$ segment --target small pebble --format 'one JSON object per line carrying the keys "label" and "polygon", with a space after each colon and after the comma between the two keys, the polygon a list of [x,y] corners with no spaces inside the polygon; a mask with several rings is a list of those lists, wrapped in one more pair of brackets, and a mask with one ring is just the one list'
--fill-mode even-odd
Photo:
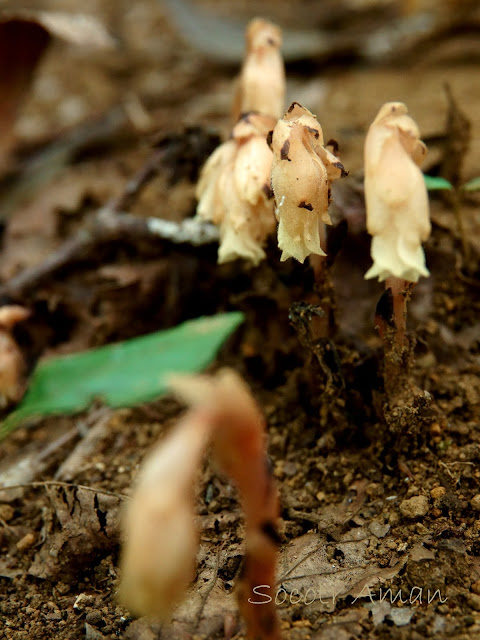
{"label": "small pebble", "polygon": [[381,523],[377,521],[372,521],[368,527],[370,531],[375,537],[379,538],[383,538],[387,534],[390,529],[390,525]]}
{"label": "small pebble", "polygon": [[467,599],[468,600],[468,604],[476,611],[480,611],[480,595],[476,594],[470,594]]}
{"label": "small pebble", "polygon": [[472,508],[476,511],[480,511],[480,494],[478,494],[474,496],[470,502]]}
{"label": "small pebble", "polygon": [[445,488],[441,486],[437,487],[436,487],[431,490],[430,494],[433,499],[438,499],[444,496],[446,492]]}
{"label": "small pebble", "polygon": [[475,594],[480,595],[480,580],[477,581],[471,585],[471,589]]}
{"label": "small pebble", "polygon": [[419,495],[421,496],[415,496],[406,500],[403,500],[400,505],[400,510],[403,516],[409,518],[414,518],[424,516],[427,514],[429,508],[428,497]]}
{"label": "small pebble", "polygon": [[6,504],[0,504],[0,519],[4,521],[4,522],[8,522],[13,519],[15,511],[14,510],[10,505]]}
{"label": "small pebble", "polygon": [[103,626],[104,625],[104,621],[100,612],[96,610],[91,610],[93,611],[88,612],[85,619],[90,624],[97,627],[102,625]]}
{"label": "small pebble", "polygon": [[284,465],[283,470],[284,472],[287,477],[292,477],[296,475],[297,471],[297,465],[293,462],[291,462],[287,461]]}
{"label": "small pebble", "polygon": [[31,532],[29,532],[22,538],[17,542],[16,547],[19,551],[24,551],[32,547],[35,542],[35,534]]}

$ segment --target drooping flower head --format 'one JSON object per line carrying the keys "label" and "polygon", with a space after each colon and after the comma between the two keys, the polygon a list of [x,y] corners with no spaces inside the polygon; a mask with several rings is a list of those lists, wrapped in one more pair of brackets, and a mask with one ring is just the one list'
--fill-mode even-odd
{"label": "drooping flower head", "polygon": [[202,171],[197,187],[196,194],[198,199],[197,216],[220,226],[220,244],[218,256],[219,264],[239,258],[244,258],[256,264],[264,258],[265,254],[262,247],[268,234],[275,230],[274,206],[270,186],[270,175],[272,159],[272,153],[266,141],[267,134],[274,126],[275,120],[271,117],[255,113],[249,113],[242,117],[233,130],[231,138],[217,148],[207,161]]}
{"label": "drooping flower head", "polygon": [[260,608],[249,599],[257,585],[274,585],[278,541],[275,530],[278,513],[278,495],[266,455],[265,419],[247,386],[235,371],[224,369],[211,376],[183,376],[172,380],[171,385],[176,394],[190,405],[190,409],[168,435],[154,450],[140,469],[135,490],[124,517],[125,544],[122,555],[122,582],[120,588],[120,598],[136,615],[157,615],[168,618],[194,576],[199,537],[194,524],[194,481],[208,444],[212,443],[212,455],[217,464],[237,485],[245,515],[245,552],[244,567],[236,586],[239,608],[247,624],[247,637],[280,640],[280,628],[275,604],[272,599]]}
{"label": "drooping flower head", "polygon": [[419,130],[413,119],[407,115],[407,107],[398,101],[384,104],[368,131],[365,144],[365,191],[367,218],[367,228],[372,237],[371,253],[374,264],[365,275],[366,279],[377,277],[381,281],[392,276],[412,282],[417,282],[420,276],[428,276],[422,244],[429,236],[431,231],[428,196],[420,166],[426,154],[426,147],[419,137]]}
{"label": "drooping flower head", "polygon": [[279,27],[263,19],[255,18],[249,24],[246,31],[246,54],[240,75],[233,107],[233,113],[234,121],[237,121],[241,114],[254,111],[280,118],[284,110],[285,88],[285,74],[284,65],[280,50],[282,43],[282,34]]}
{"label": "drooping flower head", "polygon": [[271,181],[276,203],[276,215],[279,222],[278,233],[278,244],[282,252],[281,260],[293,257],[302,263],[309,254],[325,255],[321,245],[321,224],[331,224],[328,208],[331,182],[347,174],[339,160],[324,144],[322,128],[313,114],[295,101],[281,120],[277,122],[271,140],[273,153],[272,174]]}

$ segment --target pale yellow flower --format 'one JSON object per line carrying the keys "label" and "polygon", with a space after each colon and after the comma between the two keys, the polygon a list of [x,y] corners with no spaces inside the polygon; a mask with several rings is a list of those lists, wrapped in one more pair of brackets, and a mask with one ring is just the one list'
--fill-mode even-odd
{"label": "pale yellow flower", "polygon": [[380,282],[391,276],[417,283],[420,276],[428,276],[422,244],[429,236],[431,231],[428,196],[423,176],[419,167],[426,153],[426,147],[419,138],[419,130],[413,119],[407,115],[407,108],[403,103],[394,102],[383,105],[369,129],[365,144],[365,191],[367,218],[367,228],[372,237],[371,253],[374,264],[365,275],[366,279],[377,277]]}
{"label": "pale yellow flower", "polygon": [[198,199],[197,216],[220,226],[220,244],[218,256],[219,264],[239,258],[243,258],[257,265],[265,256],[263,246],[269,233],[273,232],[275,228],[274,206],[270,188],[270,175],[272,159],[272,153],[266,141],[267,134],[274,126],[275,120],[270,117],[254,113],[245,115],[234,128],[231,139],[224,143],[214,151],[203,168],[197,187],[196,194]]}
{"label": "pale yellow flower", "polygon": [[325,255],[321,245],[322,230],[320,225],[332,223],[328,212],[331,182],[347,174],[338,158],[325,147],[322,129],[315,116],[299,104],[294,102],[283,118],[276,123],[272,138],[273,159],[272,168],[272,183],[276,204],[276,215],[279,222],[278,233],[278,245],[282,252],[281,260],[293,257],[302,263],[309,254]]}
{"label": "pale yellow flower", "polygon": [[247,51],[240,75],[233,107],[233,117],[236,122],[241,114],[253,111],[270,115],[276,118],[280,118],[284,110],[285,90],[285,74],[284,65],[280,50],[282,42],[282,36],[280,28],[271,23],[259,18],[254,18],[249,24],[246,31],[246,41]]}

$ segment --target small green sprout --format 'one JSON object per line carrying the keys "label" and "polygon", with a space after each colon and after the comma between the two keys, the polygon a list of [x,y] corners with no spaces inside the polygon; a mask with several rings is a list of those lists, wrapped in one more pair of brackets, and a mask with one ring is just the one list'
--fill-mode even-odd
{"label": "small green sprout", "polygon": [[[428,191],[446,190],[451,191],[455,190],[455,187],[449,181],[444,178],[435,176],[424,175],[425,183]],[[465,192],[473,192],[480,191],[480,177],[476,177],[461,185],[459,190]]]}
{"label": "small green sprout", "polygon": [[470,193],[480,191],[480,177],[476,177],[456,187],[449,181],[441,177],[424,175],[425,183],[428,191],[449,191],[451,198],[451,202],[455,215],[462,245],[462,252],[465,266],[468,268],[470,261],[470,249],[460,207],[464,193]]}

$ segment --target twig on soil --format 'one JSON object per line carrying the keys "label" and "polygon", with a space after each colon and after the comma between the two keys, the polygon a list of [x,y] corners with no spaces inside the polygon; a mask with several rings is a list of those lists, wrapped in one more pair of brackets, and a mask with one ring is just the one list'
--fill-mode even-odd
{"label": "twig on soil", "polygon": [[[106,436],[108,431],[109,422],[112,412],[108,407],[101,407],[92,417],[96,424],[86,431],[83,438],[74,448],[58,468],[55,474],[56,479],[65,481],[73,479],[89,458],[98,450],[99,444]],[[79,432],[83,430],[80,426]]]}
{"label": "twig on soil", "polygon": [[161,239],[176,244],[190,244],[194,246],[200,246],[213,243],[218,241],[218,229],[213,225],[188,219],[178,223],[151,217],[143,218],[122,212],[116,212],[108,208],[102,208],[96,212],[87,227],[82,229],[74,236],[66,241],[42,263],[33,267],[26,269],[0,287],[0,296],[19,297],[62,269],[79,261],[88,259],[100,245],[121,240],[131,242],[142,240]]}
{"label": "twig on soil", "polygon": [[215,564],[214,573],[211,580],[206,589],[205,593],[201,595],[201,603],[198,612],[196,616],[195,629],[197,630],[208,598],[214,587],[217,581],[219,569],[219,558],[222,550],[220,547],[217,551],[215,560]]}
{"label": "twig on soil", "polygon": [[143,189],[158,173],[165,155],[165,149],[162,148],[154,153],[146,163],[137,173],[134,177],[130,179],[125,187],[124,192],[117,198],[112,201],[106,208],[118,212],[127,210],[132,205],[134,201]]}
{"label": "twig on soil", "polygon": [[131,497],[125,494],[121,494],[105,490],[78,484],[56,481],[36,481],[27,483],[5,486],[0,487],[0,491],[5,491],[28,488],[43,487],[55,486],[74,489],[78,489],[108,496],[114,497],[120,500],[131,499]]}
{"label": "twig on soil", "polygon": [[[0,499],[3,499],[4,491],[9,490],[18,485],[22,487],[26,484],[33,482],[35,477],[39,477],[56,458],[61,450],[68,444],[78,436],[78,428],[73,428],[62,434],[53,441],[47,444],[44,449],[38,453],[34,452],[28,453],[15,460],[0,473]],[[13,492],[7,497],[11,500],[21,497],[21,491],[17,493]]]}

